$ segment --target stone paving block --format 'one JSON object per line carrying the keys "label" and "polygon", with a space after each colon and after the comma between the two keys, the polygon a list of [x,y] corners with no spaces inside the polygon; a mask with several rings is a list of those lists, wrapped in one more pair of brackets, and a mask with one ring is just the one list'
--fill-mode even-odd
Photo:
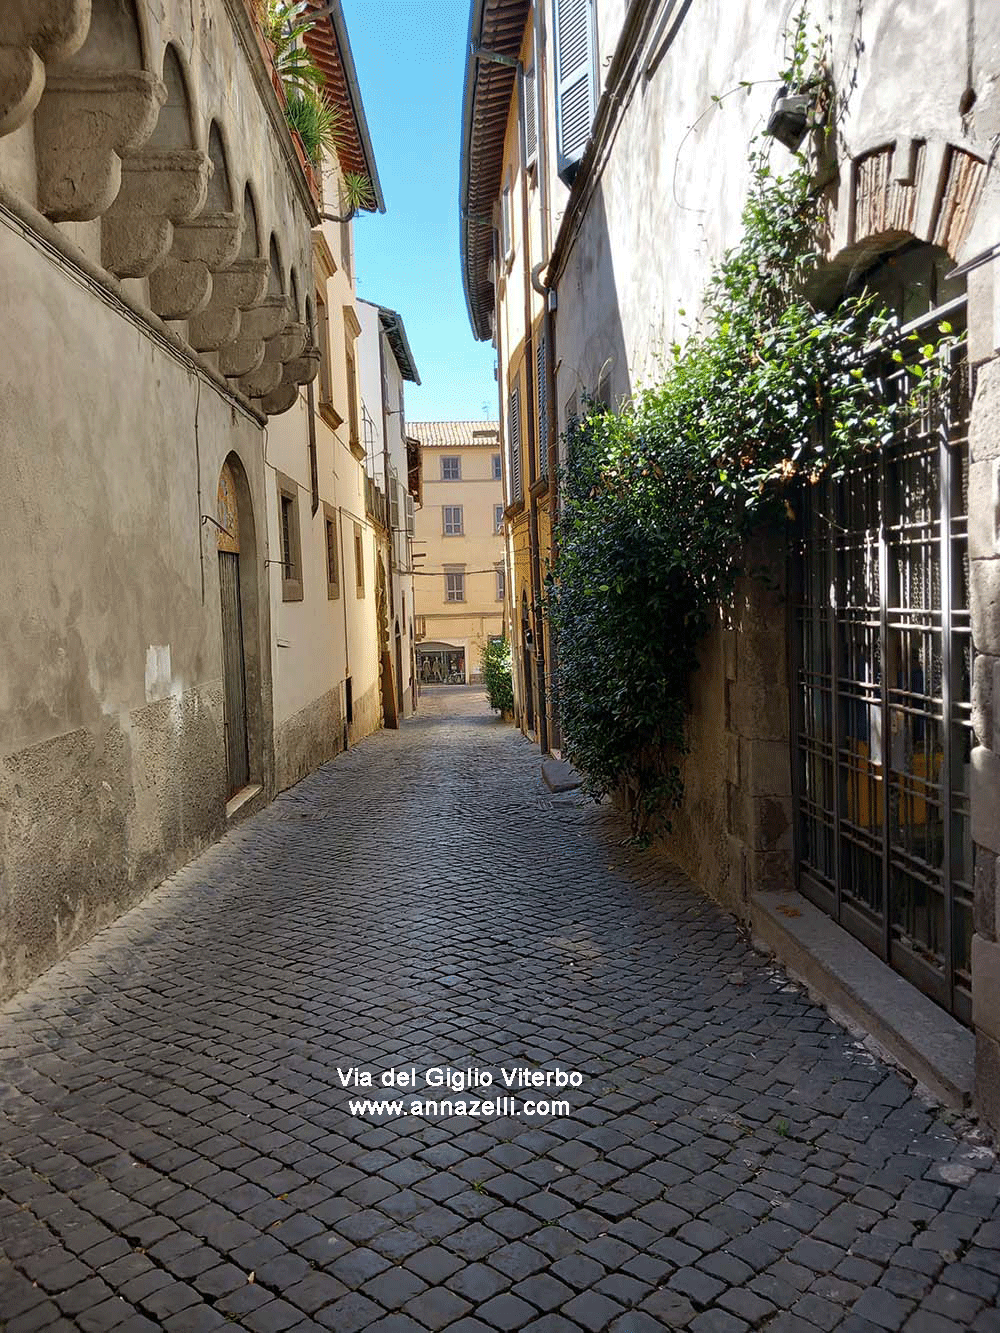
{"label": "stone paving block", "polygon": [[[618,817],[610,807],[552,805],[539,786],[528,746],[485,716],[477,692],[426,692],[419,717],[338,757],[232,833],[5,1007],[1,1050],[0,1309],[10,1293],[7,1333],[24,1328],[200,1333],[228,1325],[254,1330],[493,1333],[506,1327],[548,1333],[738,1330],[951,1333],[953,1327],[993,1333],[1000,1282],[1000,1175],[990,1149],[936,1113],[751,949],[732,921],[654,855],[622,847]],[[571,1114],[546,1120],[351,1116],[336,1068],[430,1065],[580,1069],[585,1083],[567,1093]],[[392,809],[393,838],[383,836],[381,809]]]}

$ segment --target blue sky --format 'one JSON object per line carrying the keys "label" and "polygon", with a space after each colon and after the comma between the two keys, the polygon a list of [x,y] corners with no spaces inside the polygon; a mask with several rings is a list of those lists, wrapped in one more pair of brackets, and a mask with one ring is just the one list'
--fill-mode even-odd
{"label": "blue sky", "polygon": [[406,387],[406,413],[410,420],[477,419],[498,414],[493,347],[474,341],[466,312],[458,254],[458,190],[463,86],[469,0],[342,0],[386,205],[385,215],[364,215],[355,222],[355,251],[358,295],[401,312],[422,383]]}

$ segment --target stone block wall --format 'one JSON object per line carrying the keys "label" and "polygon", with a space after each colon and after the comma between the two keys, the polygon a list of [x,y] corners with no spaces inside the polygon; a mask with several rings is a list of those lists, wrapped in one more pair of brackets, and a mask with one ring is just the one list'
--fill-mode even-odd
{"label": "stone block wall", "polygon": [[976,1097],[981,1110],[994,1125],[1000,1125],[1000,357],[978,365],[970,425],[969,524],[970,582],[973,645],[975,651],[972,709],[974,735],[971,762],[971,797],[972,831],[975,851],[973,966],[973,1015],[977,1046]]}

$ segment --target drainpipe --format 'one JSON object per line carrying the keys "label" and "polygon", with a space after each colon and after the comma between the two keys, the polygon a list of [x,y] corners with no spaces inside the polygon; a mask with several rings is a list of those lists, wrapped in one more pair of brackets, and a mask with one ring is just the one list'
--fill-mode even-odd
{"label": "drainpipe", "polygon": [[519,62],[517,80],[519,103],[519,137],[521,168],[521,193],[524,309],[525,403],[528,410],[524,415],[527,425],[529,536],[531,558],[532,616],[537,694],[538,743],[543,755],[549,750],[544,631],[541,611],[542,593],[538,525],[538,497],[535,490],[537,475],[537,438],[535,422],[535,349],[532,334],[532,300],[530,222],[526,160],[526,142],[524,108],[524,67]]}

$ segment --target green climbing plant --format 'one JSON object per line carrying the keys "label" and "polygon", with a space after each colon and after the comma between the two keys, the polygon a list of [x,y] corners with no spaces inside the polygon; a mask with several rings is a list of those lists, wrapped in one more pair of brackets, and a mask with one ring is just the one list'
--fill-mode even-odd
{"label": "green climbing plant", "polygon": [[[779,174],[771,164],[769,142],[751,144],[751,181],[738,244],[724,256],[709,280],[698,326],[683,345],[671,346],[661,380],[616,413],[590,402],[568,433],[557,534],[559,555],[549,587],[548,610],[558,634],[560,665],[558,687],[564,744],[592,796],[623,793],[636,840],[668,825],[684,794],[679,760],[685,750],[689,683],[705,632],[734,592],[747,536],[762,523],[789,518],[797,488],[888,440],[924,394],[941,386],[954,336],[946,324],[934,342],[891,352],[913,370],[917,395],[905,402],[884,392],[865,352],[894,336],[895,323],[875,299],[863,292],[826,311],[807,296],[821,206],[806,154],[796,154],[790,169]],[[790,38],[792,56],[780,79],[790,87],[823,85],[822,48],[806,42],[801,21]]]}

